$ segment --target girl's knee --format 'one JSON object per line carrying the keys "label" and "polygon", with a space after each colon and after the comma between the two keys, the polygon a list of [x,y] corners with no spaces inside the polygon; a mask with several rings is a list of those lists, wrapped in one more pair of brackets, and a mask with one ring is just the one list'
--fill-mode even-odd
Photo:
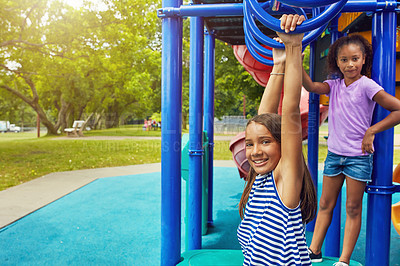
{"label": "girl's knee", "polygon": [[346,212],[348,216],[352,217],[356,217],[361,215],[362,209],[362,203],[357,201],[349,201],[349,199],[346,203]]}
{"label": "girl's knee", "polygon": [[336,204],[336,200],[334,200],[323,198],[321,197],[320,201],[319,202],[320,211],[332,212]]}

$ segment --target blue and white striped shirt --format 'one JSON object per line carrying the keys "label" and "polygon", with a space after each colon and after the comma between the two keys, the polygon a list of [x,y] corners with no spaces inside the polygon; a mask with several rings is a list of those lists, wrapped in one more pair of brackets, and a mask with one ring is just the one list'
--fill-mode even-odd
{"label": "blue and white striped shirt", "polygon": [[237,233],[238,237],[244,256],[244,261],[243,265],[266,265],[270,266],[275,265],[312,265],[309,258],[302,219],[300,205],[293,209],[291,209],[285,206],[279,196],[273,177],[272,172],[265,175],[258,175],[253,184],[245,210],[244,218],[238,228]]}

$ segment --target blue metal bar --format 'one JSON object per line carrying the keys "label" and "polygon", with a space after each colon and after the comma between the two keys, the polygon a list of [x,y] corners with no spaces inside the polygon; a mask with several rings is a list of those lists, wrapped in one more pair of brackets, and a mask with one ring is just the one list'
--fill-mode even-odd
{"label": "blue metal bar", "polygon": [[[202,17],[193,17],[190,22],[190,73],[189,96],[189,150],[202,150],[203,118],[203,71],[204,57],[203,53],[204,49],[204,22]],[[187,228],[188,236],[188,245],[187,250],[201,249],[202,217],[202,155],[198,155],[189,154],[189,161],[188,198],[188,224]]]}
{"label": "blue metal bar", "polygon": [[[243,26],[245,35],[245,42],[247,46],[249,53],[258,61],[266,65],[272,66],[273,64],[272,59],[268,59],[262,56],[263,55],[272,58],[272,50],[267,49],[262,46],[254,39],[253,35],[262,43],[268,46],[280,49],[285,49],[284,45],[270,38],[262,33],[258,28],[254,21],[245,1],[244,4],[245,9],[244,16]],[[325,26],[323,26],[306,34],[304,38],[302,43],[304,48],[313,40],[317,38],[320,34],[321,35],[325,28]]]}
{"label": "blue metal bar", "polygon": [[208,142],[208,160],[208,226],[213,224],[213,170],[214,134],[214,94],[215,72],[215,36],[211,31],[211,33],[206,30],[205,33],[205,47],[204,70],[204,130],[207,132]]}
{"label": "blue metal bar", "polygon": [[[330,6],[324,10],[321,14],[303,22],[301,25],[297,26],[293,33],[302,33],[311,31],[322,26],[326,24],[341,11],[347,1],[348,0],[340,0],[340,1]],[[280,23],[279,19],[275,18],[265,11],[260,7],[256,0],[243,0],[248,2],[248,8],[250,8],[252,14],[263,24],[267,27],[276,31],[282,32],[283,31],[280,27]]]}
{"label": "blue metal bar", "polygon": [[[374,14],[372,26],[372,43],[374,51],[374,55],[372,73],[372,78],[385,89],[386,92],[392,95],[395,95],[396,35],[397,15],[393,12],[382,12]],[[391,194],[374,194],[368,194],[368,207],[366,237],[366,265],[389,265],[390,238],[391,220]],[[392,185],[393,153],[393,141],[394,131],[393,128],[377,134],[376,134],[374,143],[375,149],[372,185],[376,187],[382,186],[386,187]],[[390,112],[377,105],[374,112],[373,124],[385,118]]]}
{"label": "blue metal bar", "polygon": [[[181,103],[182,99],[182,18],[164,18],[162,21],[162,81],[161,112],[162,116],[161,145],[161,252],[161,265],[168,266],[176,265],[180,261],[181,245],[181,135],[182,107]],[[177,0],[163,0],[163,6],[169,6],[174,7],[182,5],[182,1]]]}
{"label": "blue metal bar", "polygon": [[[340,192],[337,199],[336,205],[333,211],[332,220],[327,232],[325,239],[325,255],[333,257],[340,257],[340,253],[341,253],[340,249],[341,223],[341,214],[342,196],[342,192]],[[331,21],[330,31],[331,33],[331,44],[341,37],[341,35],[338,30],[338,16]]]}
{"label": "blue metal bar", "polygon": [[227,16],[243,16],[243,4],[233,4],[227,3],[225,4],[212,4],[190,5],[185,5],[178,8],[168,8],[158,9],[158,16],[175,16],[190,17],[199,16],[204,17]]}
{"label": "blue metal bar", "polygon": [[[239,16],[243,16],[243,4],[239,3],[235,4],[228,3],[224,4],[213,4],[191,5],[183,5],[175,8],[169,7],[162,8],[158,10],[158,16],[161,17],[169,16],[192,17],[196,16],[207,17]],[[349,0],[345,5],[341,11],[342,13],[349,12],[374,12],[378,10],[395,10],[397,7],[397,1],[378,2],[375,0]],[[267,10],[273,14],[281,14],[291,12],[294,10],[286,5],[282,4],[278,12],[274,12]],[[305,9],[307,13],[311,13],[309,9]]]}
{"label": "blue metal bar", "polygon": [[379,194],[386,195],[395,193],[400,191],[400,187],[399,185],[381,186],[368,185],[366,191],[370,194]]}
{"label": "blue metal bar", "polygon": [[334,3],[338,2],[338,0],[322,0],[318,1],[312,0],[300,0],[302,1],[296,0],[281,0],[279,1],[285,4],[294,6],[299,7],[318,7],[323,6],[330,5]]}
{"label": "blue metal bar", "polygon": [[[245,35],[248,39],[249,44],[254,47],[255,50],[261,54],[268,57],[272,58],[273,56],[272,51],[264,48],[254,39],[253,35],[262,43],[267,46],[272,47],[271,44],[273,42],[278,43],[277,41],[273,40],[270,38],[263,38],[266,37],[256,25],[254,20],[251,18],[252,16],[250,13],[249,9],[246,8],[244,17],[243,26],[244,31]],[[283,49],[284,49],[284,45],[282,44],[280,45],[283,46],[278,48]],[[246,2],[245,5],[246,7]]]}
{"label": "blue metal bar", "polygon": [[[319,94],[309,93],[309,102],[308,125],[308,165],[311,176],[314,183],[317,195],[318,195],[318,158],[319,136]],[[315,47],[315,42],[310,43],[309,71],[309,73],[312,80],[315,80],[315,66],[316,62]],[[306,225],[306,230],[313,232],[315,225],[315,219]],[[315,13],[319,11],[319,9],[315,9]],[[312,15],[318,15],[317,13]]]}
{"label": "blue metal bar", "polygon": [[273,66],[273,60],[268,59],[263,57],[258,53],[255,51],[254,47],[249,39],[248,35],[246,33],[245,38],[245,43],[249,52],[257,61],[261,63],[269,66]]}
{"label": "blue metal bar", "polygon": [[[283,44],[275,41],[261,32],[257,26],[251,14],[250,9],[246,7],[248,6],[247,1],[245,1],[244,4],[245,9],[244,14],[244,29],[245,35],[249,38],[248,42],[253,44],[255,50],[260,53],[268,57],[272,57],[272,51],[269,50],[265,51],[265,49],[253,39],[253,35],[257,40],[266,45],[270,47],[281,49],[285,48]],[[319,37],[325,29],[326,25],[320,27],[305,34],[302,43],[303,47],[305,47],[312,41]]]}
{"label": "blue metal bar", "polygon": [[362,0],[351,0],[353,1],[348,1],[344,7],[341,12],[343,13],[346,12],[374,12],[380,10],[395,10],[397,7],[397,2],[395,1],[386,1],[388,2],[373,0],[374,1]]}

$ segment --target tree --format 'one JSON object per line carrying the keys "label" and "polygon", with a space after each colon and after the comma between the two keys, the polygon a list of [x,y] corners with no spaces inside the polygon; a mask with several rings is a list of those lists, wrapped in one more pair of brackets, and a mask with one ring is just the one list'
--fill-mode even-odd
{"label": "tree", "polygon": [[50,134],[56,134],[74,120],[91,113],[104,114],[107,128],[118,125],[120,117],[125,113],[150,114],[160,108],[160,55],[161,51],[159,41],[160,23],[155,11],[160,2],[134,1],[105,1],[108,7],[106,11],[98,11],[90,8],[90,1],[85,8],[77,10],[61,2],[36,0],[32,2],[27,0],[8,1],[0,0],[2,7],[0,19],[1,32],[0,41],[0,88],[4,89],[27,103],[38,115]]}
{"label": "tree", "polygon": [[72,8],[55,1],[36,1],[32,2],[24,0],[12,1],[1,1],[5,11],[0,21],[3,30],[0,42],[1,51],[0,56],[1,80],[0,87],[8,91],[28,104],[38,115],[41,121],[47,129],[48,134],[56,134],[61,126],[66,127],[66,117],[71,106],[78,97],[70,93],[76,89],[81,73],[77,69],[80,59],[89,56],[80,51],[86,51],[82,46],[83,43],[78,41],[82,35],[78,26],[85,16]]}
{"label": "tree", "polygon": [[238,61],[234,55],[232,47],[226,43],[216,40],[216,54],[215,91],[215,114],[218,118],[224,115],[243,115],[243,95],[246,95],[246,113],[249,113],[254,116],[257,112],[258,105],[262,95],[264,88],[257,83]]}
{"label": "tree", "polygon": [[159,1],[148,3],[150,2],[142,0],[140,1],[107,1],[109,9],[100,13],[103,23],[109,25],[103,28],[102,36],[104,36],[108,46],[107,55],[103,60],[102,65],[108,76],[104,76],[106,86],[101,87],[99,93],[95,96],[98,98],[106,117],[106,127],[118,126],[120,116],[135,116],[142,117],[151,115],[152,113],[160,110],[161,100],[161,44],[160,39],[161,21],[156,14],[156,9],[161,5]]}

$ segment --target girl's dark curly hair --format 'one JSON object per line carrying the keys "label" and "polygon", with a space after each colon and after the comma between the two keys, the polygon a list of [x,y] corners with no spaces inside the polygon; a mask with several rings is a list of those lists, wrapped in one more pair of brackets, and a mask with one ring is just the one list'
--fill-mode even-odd
{"label": "girl's dark curly hair", "polygon": [[359,46],[363,54],[365,59],[365,63],[362,68],[361,74],[366,76],[371,77],[372,58],[373,52],[371,44],[362,36],[358,34],[347,36],[342,37],[337,40],[330,46],[328,54],[327,63],[327,67],[329,75],[336,75],[343,79],[343,75],[337,65],[337,59],[339,51],[344,45],[354,44]]}

